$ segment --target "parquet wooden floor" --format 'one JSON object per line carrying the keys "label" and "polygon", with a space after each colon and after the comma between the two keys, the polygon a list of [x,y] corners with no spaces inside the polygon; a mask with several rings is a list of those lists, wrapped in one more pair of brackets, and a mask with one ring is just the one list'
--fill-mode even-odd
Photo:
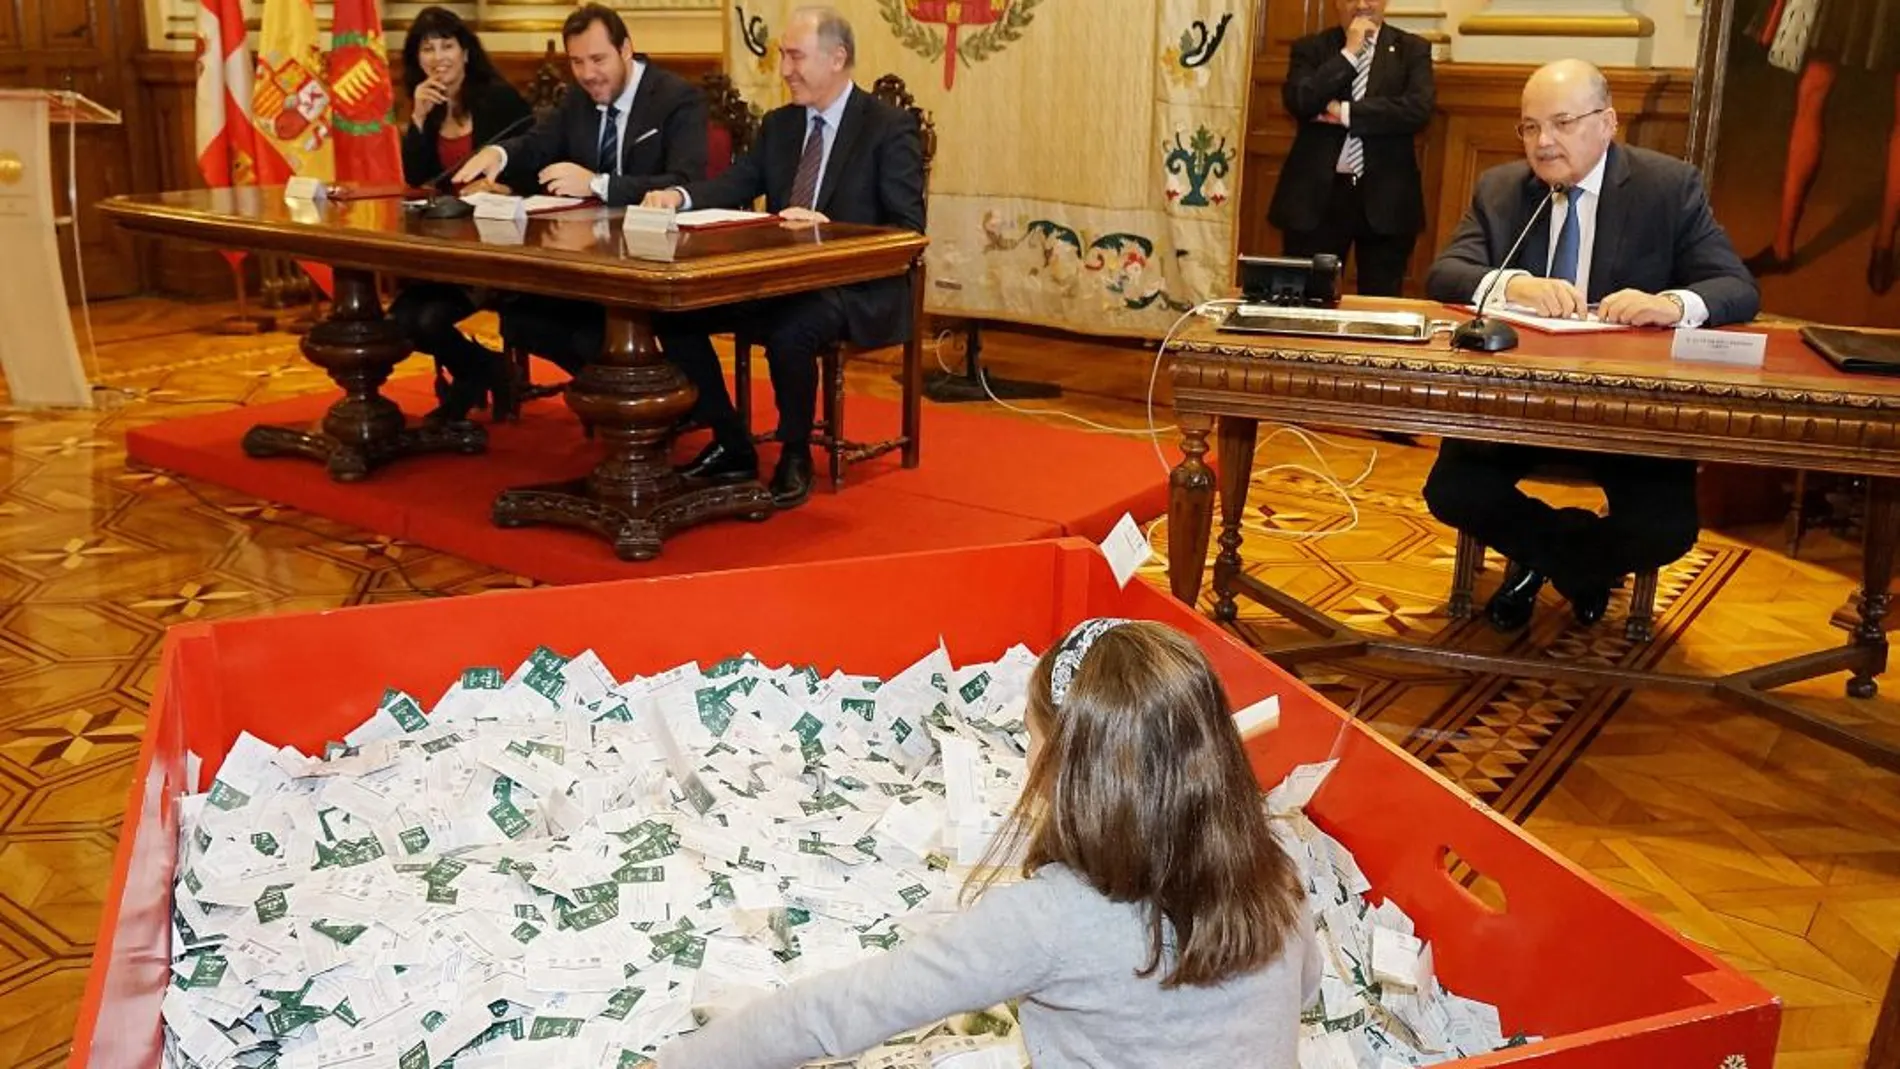
{"label": "parquet wooden floor", "polygon": [[[196,332],[227,309],[133,300],[95,309],[103,406],[91,412],[0,412],[0,1067],[60,1065],[72,1027],[164,627],[180,620],[480,592],[528,583],[446,555],[124,464],[123,431],[137,424],[328,387],[285,334],[226,338]],[[1781,1065],[1804,1069],[1861,1066],[1882,989],[1900,949],[1900,781],[1721,705],[1667,695],[1602,693],[1366,662],[1310,669],[1308,679],[1600,878],[1763,981],[1786,1001]],[[1339,479],[1352,479],[1376,446],[1377,463],[1346,501],[1313,473],[1284,468],[1258,474],[1249,506],[1248,568],[1325,602],[1360,625],[1466,643],[1502,644],[1479,625],[1450,626],[1441,611],[1452,553],[1449,534],[1426,517],[1416,495],[1432,451],[1344,437],[1321,449]],[[1606,629],[1580,635],[1553,601],[1518,645],[1544,654],[1721,670],[1839,641],[1826,618],[1851,589],[1855,547],[1812,535],[1799,562],[1782,556],[1777,530],[1712,533],[1664,578],[1660,640],[1634,650]],[[998,330],[986,333],[985,361],[1000,375],[1061,383],[1062,401],[1021,403],[1139,429],[1153,354],[1138,349]],[[1827,679],[1795,688],[1814,708],[1900,738],[1900,699],[1848,703]],[[1260,464],[1321,465],[1286,435],[1262,447]],[[888,366],[854,366],[853,388],[894,397]],[[1287,633],[1271,616],[1248,612],[1241,633],[1266,644]],[[957,361],[957,338],[947,338],[943,359]],[[1164,383],[1156,418],[1168,422]]]}

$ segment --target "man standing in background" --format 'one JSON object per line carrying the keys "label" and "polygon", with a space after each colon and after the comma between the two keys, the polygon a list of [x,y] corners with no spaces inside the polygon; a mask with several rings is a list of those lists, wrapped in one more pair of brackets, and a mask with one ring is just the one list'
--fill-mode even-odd
{"label": "man standing in background", "polygon": [[1422,185],[1414,144],[1415,136],[1428,124],[1436,98],[1429,42],[1383,22],[1385,0],[1333,0],[1340,25],[1294,42],[1282,102],[1300,124],[1271,202],[1268,220],[1283,233],[1285,255],[1335,254],[1343,265],[1350,249],[1357,263],[1357,293],[1393,297],[1401,293],[1407,264],[1424,221]]}

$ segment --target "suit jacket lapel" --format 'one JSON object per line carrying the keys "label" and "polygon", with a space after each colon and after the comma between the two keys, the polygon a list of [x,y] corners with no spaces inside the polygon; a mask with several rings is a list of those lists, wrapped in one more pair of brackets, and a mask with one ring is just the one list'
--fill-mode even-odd
{"label": "suit jacket lapel", "polygon": [[850,155],[851,149],[865,122],[864,112],[868,105],[868,99],[862,90],[853,85],[829,155],[826,161],[815,206],[818,211],[824,212],[837,186]]}
{"label": "suit jacket lapel", "polygon": [[623,135],[619,138],[618,151],[619,157],[615,173],[625,173],[625,163],[630,147],[653,126],[648,119],[648,112],[652,110],[655,96],[653,70],[651,64],[644,55],[636,55],[636,60],[647,64],[630,102]]}
{"label": "suit jacket lapel", "polygon": [[1627,158],[1615,142],[1610,145],[1596,211],[1590,270],[1586,298],[1593,301],[1599,300],[1608,293],[1615,279],[1614,275],[1622,237],[1626,229],[1629,201],[1624,185],[1630,179]]}
{"label": "suit jacket lapel", "polygon": [[1398,54],[1398,30],[1390,26],[1382,26],[1376,39],[1375,50],[1368,76],[1367,96],[1385,96],[1394,95],[1393,88],[1396,79],[1402,77],[1403,65]]}

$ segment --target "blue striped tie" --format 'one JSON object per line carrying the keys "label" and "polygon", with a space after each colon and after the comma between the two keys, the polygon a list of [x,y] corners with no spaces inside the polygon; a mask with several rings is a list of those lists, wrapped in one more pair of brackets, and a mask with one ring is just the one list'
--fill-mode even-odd
{"label": "blue striped tie", "polygon": [[1582,191],[1576,191],[1565,195],[1565,216],[1551,261],[1548,277],[1565,279],[1574,285],[1579,284],[1578,273],[1580,249],[1580,229],[1577,198]]}
{"label": "blue striped tie", "polygon": [[[1354,59],[1355,73],[1351,97],[1355,102],[1364,99],[1369,83],[1369,71],[1377,43],[1369,37],[1366,46]],[[1351,173],[1356,179],[1364,176],[1363,142],[1358,136],[1348,133],[1340,157],[1338,170],[1344,173]]]}

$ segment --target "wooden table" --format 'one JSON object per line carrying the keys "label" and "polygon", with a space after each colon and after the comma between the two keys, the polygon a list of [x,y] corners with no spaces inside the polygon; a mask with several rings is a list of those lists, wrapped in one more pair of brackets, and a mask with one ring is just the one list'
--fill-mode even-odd
{"label": "wooden table", "polygon": [[[607,309],[604,353],[569,385],[566,403],[595,428],[607,455],[588,476],[571,482],[507,490],[494,503],[493,520],[504,527],[548,522],[588,529],[612,541],[617,555],[630,561],[655,557],[669,533],[715,518],[765,519],[773,510],[768,492],[757,481],[725,486],[686,485],[668,463],[669,430],[692,408],[695,390],[659,353],[651,314],[700,308],[903,275],[919,286],[926,238],[911,232],[837,223],[791,230],[769,225],[665,234],[623,233],[623,211],[593,206],[516,221],[422,219],[395,198],[290,203],[279,189],[224,189],[113,197],[99,207],[121,226],[134,232],[330,264],[335,270],[334,310],[302,340],[303,351],[345,391],[316,430],[258,425],[247,434],[243,447],[253,456],[293,455],[324,462],[337,481],[354,481],[401,457],[444,450],[480,454],[487,440],[478,425],[412,426],[379,388],[411,348],[376,296],[376,273],[600,301]],[[916,391],[908,391],[903,413],[904,466],[917,464],[920,414]],[[920,379],[920,322],[905,348],[907,382]]]}
{"label": "wooden table", "polygon": [[[1193,605],[1201,588],[1217,480],[1206,460],[1209,433],[1216,433],[1221,531],[1214,575],[1216,619],[1234,621],[1237,595],[1245,593],[1318,637],[1268,654],[1283,664],[1374,654],[1441,666],[1594,684],[1653,685],[1719,696],[1887,769],[1900,770],[1900,749],[1815,716],[1767,692],[1796,681],[1847,670],[1849,697],[1872,697],[1887,663],[1886,615],[1900,518],[1900,380],[1840,373],[1804,345],[1792,328],[1756,328],[1768,334],[1766,362],[1758,368],[1672,361],[1668,331],[1553,335],[1522,328],[1519,348],[1502,354],[1473,354],[1449,349],[1444,334],[1423,345],[1224,333],[1199,320],[1172,340],[1174,401],[1185,455],[1171,476],[1169,567],[1173,595]],[[1804,468],[1866,476],[1870,485],[1859,618],[1845,645],[1720,677],[1642,671],[1443,649],[1357,631],[1240,570],[1241,522],[1260,420],[1778,467]],[[1420,311],[1436,319],[1463,319],[1458,310],[1421,302],[1355,298],[1348,308]]]}

